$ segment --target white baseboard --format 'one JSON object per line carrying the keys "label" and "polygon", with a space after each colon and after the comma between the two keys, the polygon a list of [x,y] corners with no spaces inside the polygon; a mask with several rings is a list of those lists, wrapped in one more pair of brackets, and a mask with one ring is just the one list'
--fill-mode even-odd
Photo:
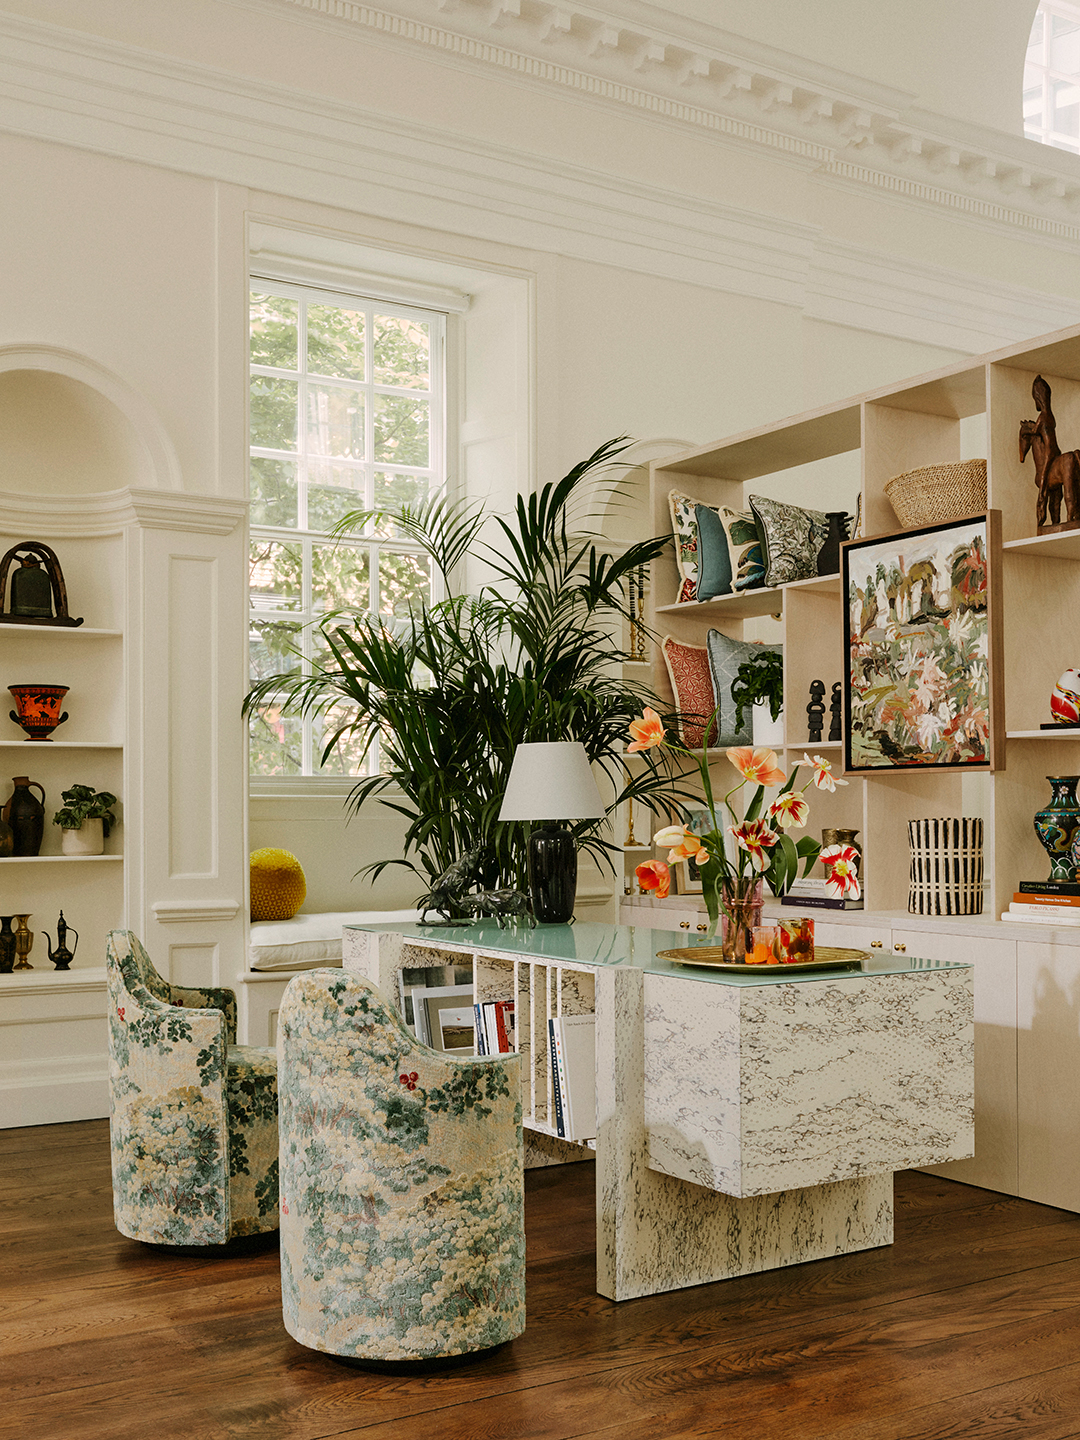
{"label": "white baseboard", "polygon": [[106,1057],[86,1056],[71,1056],[32,1061],[25,1060],[0,1063],[0,1128],[12,1128],[108,1117],[109,1113],[108,1064]]}

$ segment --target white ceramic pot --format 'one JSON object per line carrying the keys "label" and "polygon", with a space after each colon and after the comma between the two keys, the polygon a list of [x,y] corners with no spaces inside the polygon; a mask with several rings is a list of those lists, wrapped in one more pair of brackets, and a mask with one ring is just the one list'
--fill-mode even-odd
{"label": "white ceramic pot", "polygon": [[66,855],[85,856],[102,855],[104,846],[103,827],[102,819],[85,819],[78,830],[66,829],[62,830],[62,853]]}
{"label": "white ceramic pot", "polygon": [[776,721],[772,719],[769,703],[765,701],[752,705],[752,727],[753,743],[755,748],[765,747],[777,750],[784,746],[784,717],[782,709]]}

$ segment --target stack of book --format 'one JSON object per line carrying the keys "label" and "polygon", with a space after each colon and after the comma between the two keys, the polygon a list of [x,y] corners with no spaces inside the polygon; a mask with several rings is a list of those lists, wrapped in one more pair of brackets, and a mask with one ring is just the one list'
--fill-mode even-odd
{"label": "stack of book", "polygon": [[511,1053],[516,1050],[515,1022],[515,1004],[511,999],[493,1002],[478,1002],[474,1005],[476,1044],[477,1055],[493,1055]]}
{"label": "stack of book", "polygon": [[1080,882],[1040,881],[1022,881],[1007,911],[1002,914],[1001,920],[1020,923],[1049,924],[1059,926],[1080,925]]}
{"label": "stack of book", "polygon": [[864,908],[864,901],[860,898],[856,900],[837,897],[835,891],[828,888],[828,880],[824,877],[806,877],[796,879],[780,902],[784,906],[802,909],[811,908],[818,908],[840,910],[860,910]]}

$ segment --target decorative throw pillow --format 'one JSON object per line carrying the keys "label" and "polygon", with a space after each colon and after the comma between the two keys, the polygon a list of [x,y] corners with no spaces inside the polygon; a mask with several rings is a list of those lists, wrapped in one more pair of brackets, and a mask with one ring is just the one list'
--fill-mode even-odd
{"label": "decorative throw pillow", "polygon": [[[706,647],[688,645],[667,636],[660,642],[674,694],[681,740],[689,749],[699,749],[705,742],[705,729],[716,706],[710,675],[709,659]],[[714,729],[707,743],[713,744]]]}
{"label": "decorative throw pillow", "polygon": [[750,495],[749,502],[762,536],[765,566],[764,584],[770,587],[796,580],[814,578],[817,574],[817,557],[828,533],[828,521],[825,513],[782,503],[765,497]]}
{"label": "decorative throw pillow", "polygon": [[696,515],[696,501],[672,489],[668,496],[680,583],[677,604],[696,600],[697,593],[699,537]]}
{"label": "decorative throw pillow", "polygon": [[709,629],[707,637],[707,653],[715,704],[720,707],[717,719],[717,735],[713,743],[720,747],[752,744],[752,723],[748,713],[744,713],[744,726],[740,731],[735,724],[736,706],[732,696],[732,688],[740,665],[765,649],[783,653],[780,645],[764,645],[760,642],[747,642],[735,640],[715,629]]}
{"label": "decorative throw pillow", "polygon": [[697,600],[702,601],[732,592],[732,576],[730,556],[725,529],[717,511],[711,507],[699,504],[695,508],[699,544],[698,563]]}
{"label": "decorative throw pillow", "polygon": [[727,538],[733,591],[739,591],[760,586],[764,583],[765,573],[764,555],[760,531],[752,511],[737,511],[725,506],[720,506],[717,511]]}
{"label": "decorative throw pillow", "polygon": [[295,856],[282,849],[267,847],[250,852],[250,916],[253,921],[279,921],[291,919],[298,911],[306,896],[306,882],[303,870]]}

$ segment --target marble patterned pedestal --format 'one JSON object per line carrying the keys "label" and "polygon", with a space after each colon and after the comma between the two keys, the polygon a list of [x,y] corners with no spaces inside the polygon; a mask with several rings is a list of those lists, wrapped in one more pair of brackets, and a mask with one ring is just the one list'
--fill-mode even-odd
{"label": "marble patterned pedestal", "polygon": [[[578,925],[505,936],[493,928],[432,933],[346,930],[344,967],[366,974],[393,997],[399,967],[418,964],[425,948],[446,952],[553,971],[589,972],[596,1015],[596,1093],[597,1291],[613,1300],[622,1300],[889,1244],[893,1237],[892,1174],[900,1168],[965,1157],[973,1151],[973,989],[971,968],[897,962],[892,973],[803,978],[744,977],[729,983],[657,960],[655,952],[681,937],[614,927]],[[531,987],[532,996],[578,993],[571,976]],[[534,1047],[544,1029],[530,1016]],[[533,1079],[541,1057],[535,1047],[529,1071]]]}

